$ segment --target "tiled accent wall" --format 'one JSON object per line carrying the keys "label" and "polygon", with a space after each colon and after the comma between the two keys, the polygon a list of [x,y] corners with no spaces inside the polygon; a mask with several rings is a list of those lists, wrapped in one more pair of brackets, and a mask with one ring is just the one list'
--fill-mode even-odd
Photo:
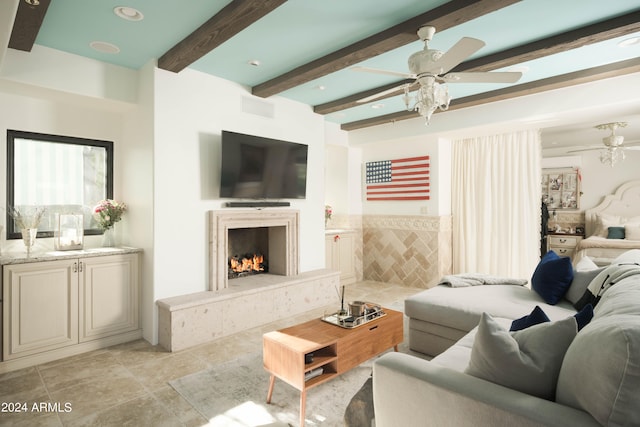
{"label": "tiled accent wall", "polygon": [[435,217],[425,216],[400,216],[364,215],[363,220],[363,265],[364,279],[400,284],[408,287],[427,288],[434,286],[443,275],[451,274],[452,266],[452,221],[450,216]]}

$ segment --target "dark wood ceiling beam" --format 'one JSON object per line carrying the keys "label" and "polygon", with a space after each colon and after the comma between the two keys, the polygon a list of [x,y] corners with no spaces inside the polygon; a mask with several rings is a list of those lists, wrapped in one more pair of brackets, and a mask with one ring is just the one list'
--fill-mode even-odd
{"label": "dark wood ceiling beam", "polygon": [[425,24],[434,25],[440,32],[515,3],[521,0],[453,0],[445,4],[351,45],[313,61],[298,67],[286,73],[253,87],[252,92],[255,96],[268,97],[361,62],[365,60],[413,42],[417,40],[416,31]]}
{"label": "dark wood ceiling beam", "polygon": [[247,0],[234,0],[192,33],[173,47],[158,59],[158,68],[174,72],[179,72],[252,24],[285,3],[287,0],[265,0],[261,1]]}
{"label": "dark wood ceiling beam", "polygon": [[[489,71],[514,65],[540,58],[545,56],[563,52],[583,46],[611,39],[640,31],[640,12],[635,12],[550,37],[469,61],[465,61],[451,71]],[[394,86],[403,85],[403,80],[381,87],[375,88],[323,104],[314,106],[314,112],[321,114],[326,114],[354,107],[360,105],[356,101]],[[379,98],[380,100],[398,95],[403,92],[400,90]]]}
{"label": "dark wood ceiling beam", "polygon": [[488,71],[511,66],[543,57],[567,51],[640,31],[640,10],[631,13],[583,27],[554,36],[509,49],[477,59],[464,62],[452,70],[457,72],[468,71]]}
{"label": "dark wood ceiling beam", "polygon": [[29,52],[31,51],[43,22],[46,13],[50,4],[50,0],[39,0],[39,5],[31,5],[23,0],[20,0],[14,21],[14,23],[8,45],[9,48]]}
{"label": "dark wood ceiling beam", "polygon": [[[556,76],[540,80],[461,98],[451,101],[449,111],[490,103],[572,86],[633,73],[640,72],[640,57],[628,60]],[[342,124],[340,129],[348,131],[420,117],[415,111],[402,111],[373,118]]]}

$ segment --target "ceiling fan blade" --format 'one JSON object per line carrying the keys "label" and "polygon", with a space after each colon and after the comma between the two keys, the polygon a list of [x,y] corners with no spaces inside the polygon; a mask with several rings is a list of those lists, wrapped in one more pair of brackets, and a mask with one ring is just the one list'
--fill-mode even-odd
{"label": "ceiling fan blade", "polygon": [[366,67],[356,66],[351,68],[351,70],[365,72],[380,74],[389,75],[398,77],[409,78],[416,78],[415,74],[410,74],[392,71],[378,69]]}
{"label": "ceiling fan blade", "polygon": [[405,84],[398,86],[382,91],[370,96],[360,99],[355,102],[359,103],[367,103],[374,100],[385,96],[391,93],[396,92],[402,89],[409,84]]}
{"label": "ceiling fan blade", "polygon": [[579,149],[567,151],[567,153],[572,153],[589,151],[604,150],[605,150],[608,148],[604,146],[599,146],[601,147],[597,147],[589,148]]}
{"label": "ceiling fan blade", "polygon": [[449,83],[516,83],[522,76],[522,72],[458,72],[460,73],[453,72],[445,75],[441,77],[442,81]]}
{"label": "ceiling fan blade", "polygon": [[480,40],[468,37],[463,37],[436,61],[425,71],[436,75],[440,75],[444,74],[462,62],[480,49],[486,44]]}

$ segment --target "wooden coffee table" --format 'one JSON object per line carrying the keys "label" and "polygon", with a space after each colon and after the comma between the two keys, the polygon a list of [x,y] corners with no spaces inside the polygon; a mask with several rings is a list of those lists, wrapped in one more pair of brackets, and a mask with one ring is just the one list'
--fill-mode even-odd
{"label": "wooden coffee table", "polygon": [[[291,327],[263,334],[263,361],[265,370],[270,373],[270,382],[266,401],[270,404],[276,377],[300,390],[300,427],[304,426],[306,395],[307,390],[325,382],[355,367],[369,359],[393,347],[396,352],[397,347],[403,340],[403,313],[383,308],[385,315],[352,329],[348,329],[316,319]],[[305,374],[322,367],[323,373],[305,381]],[[313,354],[312,361],[305,364],[305,355]]]}

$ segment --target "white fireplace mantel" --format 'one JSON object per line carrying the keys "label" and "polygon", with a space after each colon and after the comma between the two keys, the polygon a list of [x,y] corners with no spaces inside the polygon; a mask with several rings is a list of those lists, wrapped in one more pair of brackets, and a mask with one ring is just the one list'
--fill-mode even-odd
{"label": "white fireplace mantel", "polygon": [[299,211],[290,209],[270,208],[268,209],[234,209],[214,210],[209,212],[209,245],[210,251],[209,274],[209,289],[212,291],[224,289],[229,286],[227,277],[228,269],[228,230],[240,228],[269,227],[270,265],[270,273],[286,276],[298,275],[299,253]]}

